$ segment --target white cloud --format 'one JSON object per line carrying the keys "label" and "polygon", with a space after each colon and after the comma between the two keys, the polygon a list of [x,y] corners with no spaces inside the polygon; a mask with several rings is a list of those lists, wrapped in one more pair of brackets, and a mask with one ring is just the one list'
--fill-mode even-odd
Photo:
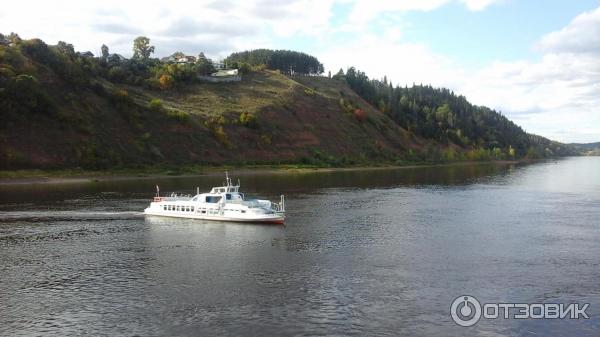
{"label": "white cloud", "polygon": [[600,54],[600,7],[594,10],[580,14],[574,20],[561,30],[550,33],[542,37],[538,44],[538,48],[546,52],[571,53],[593,53]]}
{"label": "white cloud", "polygon": [[[355,0],[351,1],[354,5],[349,17],[350,21],[359,25],[368,23],[382,13],[404,12],[411,11],[429,11],[437,9],[446,4],[452,2],[452,0],[381,0],[377,1],[369,0]],[[459,0],[459,2],[465,5],[470,11],[479,11],[500,0]]]}
{"label": "white cloud", "polygon": [[600,139],[600,8],[578,15],[564,29],[544,35],[536,45],[544,53],[540,61],[497,62],[473,74],[459,88],[471,101],[503,110],[509,117],[529,131],[560,141],[592,142]]}
{"label": "white cloud", "polygon": [[211,0],[199,1],[171,0],[166,2],[157,0],[137,1],[104,0],[100,2],[65,0],[54,2],[40,1],[33,4],[29,2],[13,2],[9,5],[11,13],[24,13],[4,17],[0,22],[0,31],[6,33],[15,31],[25,38],[38,37],[49,43],[54,44],[61,40],[73,43],[77,50],[90,50],[98,54],[102,43],[107,44],[113,52],[131,55],[132,40],[139,35],[147,35],[156,46],[156,56],[163,56],[179,50],[194,54],[203,50],[211,57],[222,57],[233,51],[250,48],[271,47],[272,36],[318,35],[328,29],[333,0],[304,0],[218,1]]}
{"label": "white cloud", "polygon": [[375,34],[363,33],[347,43],[333,46],[317,55],[334,74],[341,67],[353,66],[365,72],[372,78],[381,78],[385,75],[400,85],[419,83],[448,88],[466,96],[473,104],[485,105],[501,111],[528,131],[564,142],[591,142],[600,140],[600,52],[599,48],[600,8],[578,16],[563,29],[544,35],[537,44],[543,53],[538,61],[497,61],[478,69],[461,68],[450,58],[434,53],[423,44],[407,43],[401,41],[398,34]]}
{"label": "white cloud", "polygon": [[317,55],[330,71],[335,74],[341,68],[345,70],[348,66],[353,66],[362,71],[366,72],[369,77],[381,79],[385,76],[395,83],[410,85],[414,83],[432,84],[438,86],[449,86],[454,87],[459,84],[456,80],[462,78],[462,71],[449,59],[443,56],[434,54],[422,44],[397,42],[394,34],[380,36],[373,34],[364,34],[343,44],[339,44]]}
{"label": "white cloud", "polygon": [[499,1],[497,0],[460,0],[469,10],[474,11],[479,11],[484,9],[495,2]]}

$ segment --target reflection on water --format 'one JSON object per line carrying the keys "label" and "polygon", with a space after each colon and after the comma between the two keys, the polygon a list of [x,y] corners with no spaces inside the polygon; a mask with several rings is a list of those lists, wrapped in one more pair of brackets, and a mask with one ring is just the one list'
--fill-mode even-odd
{"label": "reflection on water", "polygon": [[[600,323],[595,311],[600,303],[599,273],[600,240],[600,158],[574,158],[525,166],[480,165],[410,169],[291,174],[243,175],[242,187],[247,193],[272,198],[282,193],[287,195],[288,218],[284,227],[142,216],[158,182],[162,191],[192,193],[198,185],[202,191],[222,181],[221,177],[181,178],[76,184],[0,186],[0,335],[276,335],[399,335],[422,336],[573,335],[596,336]],[[486,302],[592,302],[590,320],[525,321],[511,320],[483,321],[468,329],[453,324],[448,313],[452,299],[467,292]]]}

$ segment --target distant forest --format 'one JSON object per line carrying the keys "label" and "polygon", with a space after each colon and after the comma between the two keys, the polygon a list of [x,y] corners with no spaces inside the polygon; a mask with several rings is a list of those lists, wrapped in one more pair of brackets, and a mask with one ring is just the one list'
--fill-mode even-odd
{"label": "distant forest", "polygon": [[263,65],[272,70],[278,70],[284,74],[289,75],[299,74],[314,75],[318,75],[323,73],[324,69],[323,65],[316,57],[300,52],[285,50],[256,49],[255,50],[233,53],[225,59],[225,63],[236,68],[241,63],[246,63],[252,66],[259,66]]}
{"label": "distant forest", "polygon": [[424,138],[432,138],[445,143],[451,142],[461,147],[474,147],[484,150],[480,155],[495,158],[513,158],[518,157],[539,158],[575,154],[572,147],[535,135],[526,133],[523,129],[498,112],[487,107],[472,105],[463,95],[457,95],[447,88],[434,88],[429,85],[414,85],[410,87],[395,86],[385,78],[381,80],[372,80],[364,73],[351,67],[345,73],[342,69],[332,78],[345,81],[360,96],[386,114],[402,127]]}

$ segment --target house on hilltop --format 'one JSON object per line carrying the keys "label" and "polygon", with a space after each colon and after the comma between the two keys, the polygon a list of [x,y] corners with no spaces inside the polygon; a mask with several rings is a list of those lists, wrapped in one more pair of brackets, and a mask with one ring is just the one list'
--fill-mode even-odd
{"label": "house on hilltop", "polygon": [[213,73],[209,76],[198,76],[199,79],[202,80],[215,83],[220,82],[237,82],[241,81],[241,77],[239,74],[238,69],[221,69]]}
{"label": "house on hilltop", "polygon": [[190,56],[186,55],[181,52],[176,52],[169,56],[161,58],[160,61],[163,63],[184,64],[193,63],[197,62],[196,61],[196,57],[194,56]]}

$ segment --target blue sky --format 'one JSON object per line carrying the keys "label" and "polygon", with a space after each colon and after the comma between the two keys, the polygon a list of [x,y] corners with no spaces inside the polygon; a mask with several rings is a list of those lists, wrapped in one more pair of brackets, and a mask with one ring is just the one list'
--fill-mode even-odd
{"label": "blue sky", "polygon": [[448,4],[437,10],[429,12],[410,12],[405,15],[405,20],[410,24],[406,30],[406,39],[413,42],[425,42],[433,52],[441,53],[458,60],[465,65],[472,64],[480,66],[497,59],[508,61],[522,59],[536,60],[541,56],[532,47],[539,38],[546,33],[560,29],[566,25],[577,15],[584,11],[593,9],[599,5],[598,1],[533,1],[517,1],[513,0],[498,4],[480,11],[471,11],[459,4],[453,3]]}
{"label": "blue sky", "polygon": [[214,58],[221,58],[234,51],[259,48],[294,49],[315,55],[332,71],[354,65],[376,79],[386,75],[399,85],[421,83],[447,87],[465,96],[474,103],[498,109],[529,131],[560,141],[571,142],[600,141],[600,43],[600,1],[516,0],[261,0],[252,1],[232,0],[165,1],[153,0],[124,2],[119,0],[87,1],[61,0],[56,2],[40,1],[7,2],[0,13],[0,31],[4,33],[15,31],[25,38],[39,37],[52,44],[62,40],[72,43],[78,51],[90,50],[98,55],[103,42],[113,51],[130,57],[132,40],[139,35],[147,35],[156,46],[156,57],[178,51],[196,55],[201,51]]}

